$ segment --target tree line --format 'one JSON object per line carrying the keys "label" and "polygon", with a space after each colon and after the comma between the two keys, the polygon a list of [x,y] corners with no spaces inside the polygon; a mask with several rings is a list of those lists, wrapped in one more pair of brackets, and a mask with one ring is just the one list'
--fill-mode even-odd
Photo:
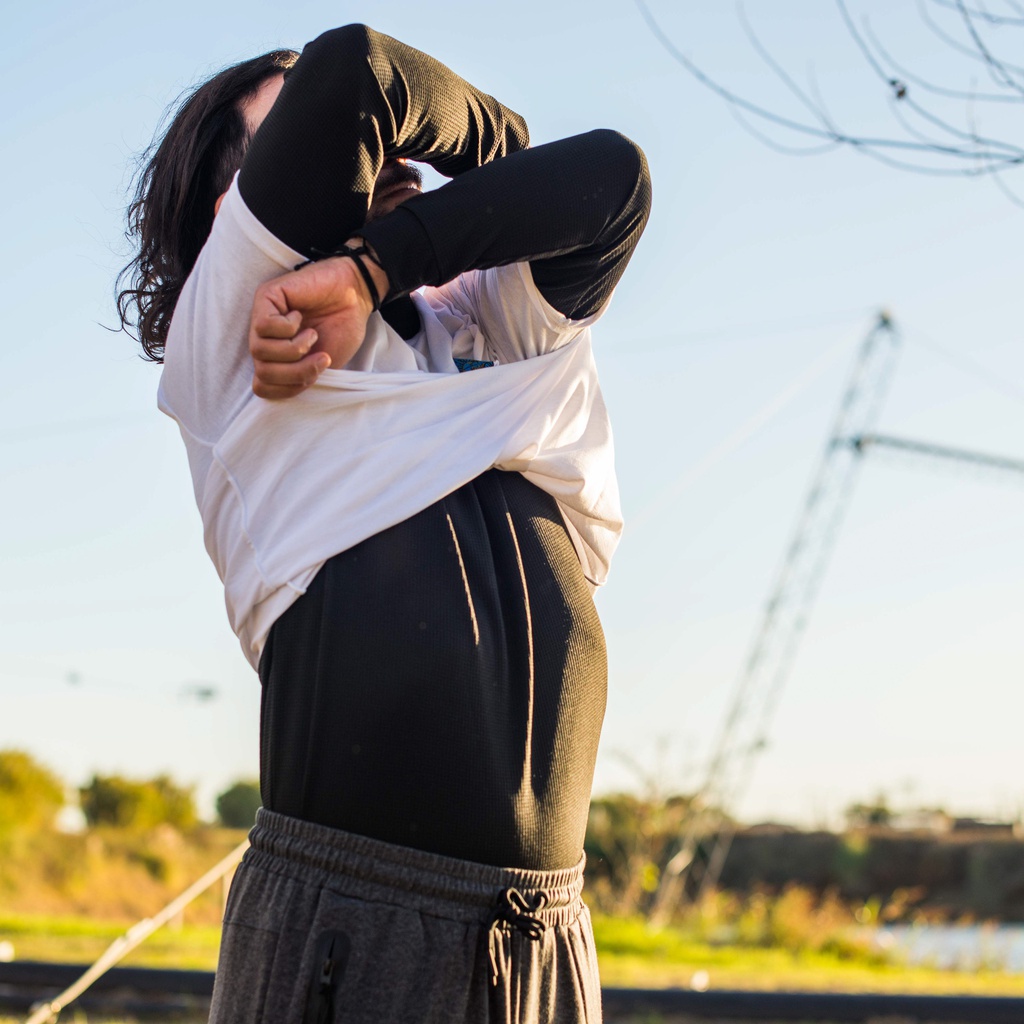
{"label": "tree line", "polygon": [[[52,770],[22,750],[1,750],[0,755],[0,839],[22,832],[35,831],[53,826],[64,808],[76,801],[88,826],[144,830],[167,825],[185,833],[201,824],[193,787],[180,785],[165,773],[149,779],[134,779],[118,774],[94,774],[86,784],[76,789],[71,787]],[[243,779],[234,783],[216,797],[216,824],[231,828],[250,828],[261,803],[258,781]]]}
{"label": "tree line", "polygon": [[[721,879],[721,889],[744,899],[783,893],[795,885],[818,899],[839,899],[863,907],[877,898],[898,916],[919,910],[954,916],[967,913],[1024,921],[1024,841],[1014,835],[952,834],[947,837],[884,828],[895,815],[882,795],[847,808],[848,831],[837,834],[786,829],[742,831],[736,838]],[[165,827],[201,839],[203,826],[192,789],[163,774],[147,780],[95,773],[85,784],[72,790],[57,774],[22,750],[0,750],[0,855],[18,845],[17,840],[55,828],[62,810],[77,803],[88,827],[141,834]],[[595,908],[612,915],[648,913],[667,863],[678,849],[679,838],[691,809],[692,796],[651,792],[644,795],[626,793],[596,797],[591,801],[586,837],[588,899]],[[240,829],[252,827],[260,801],[258,782],[242,779],[229,786],[216,798],[216,825]]]}

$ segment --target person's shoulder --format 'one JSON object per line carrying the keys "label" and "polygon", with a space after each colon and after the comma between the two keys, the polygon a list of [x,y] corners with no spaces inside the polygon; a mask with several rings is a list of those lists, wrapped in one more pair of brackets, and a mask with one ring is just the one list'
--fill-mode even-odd
{"label": "person's shoulder", "polygon": [[225,257],[233,262],[246,258],[249,253],[263,262],[269,262],[281,273],[287,272],[304,260],[303,256],[278,238],[262,224],[249,208],[240,192],[236,176],[224,198],[213,224],[210,236],[203,251],[212,250],[219,256]]}
{"label": "person's shoulder", "polygon": [[274,237],[250,212],[237,189],[237,179],[228,191],[215,218],[211,233],[180,293],[168,332],[162,382],[166,402],[174,408],[180,422],[204,441],[216,440],[240,409],[252,399],[252,363],[248,348],[248,330],[255,289],[262,283],[291,269],[302,257]]}

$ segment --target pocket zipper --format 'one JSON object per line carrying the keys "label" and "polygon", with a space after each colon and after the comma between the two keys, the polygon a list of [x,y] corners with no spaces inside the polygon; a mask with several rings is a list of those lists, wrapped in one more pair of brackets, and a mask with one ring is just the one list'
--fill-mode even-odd
{"label": "pocket zipper", "polygon": [[339,931],[322,932],[318,938],[313,961],[313,976],[311,980],[309,996],[304,1024],[330,1024],[333,1018],[334,1006],[334,993],[347,965],[350,943],[347,933]]}

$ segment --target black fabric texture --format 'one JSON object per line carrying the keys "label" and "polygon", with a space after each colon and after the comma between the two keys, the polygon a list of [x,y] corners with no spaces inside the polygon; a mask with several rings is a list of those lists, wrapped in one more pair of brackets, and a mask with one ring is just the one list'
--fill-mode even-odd
{"label": "black fabric texture", "polygon": [[273,625],[259,669],[263,686],[261,774],[264,805],[270,810],[402,845],[491,865],[552,870],[577,863],[584,839],[594,765],[605,705],[607,672],[603,634],[579,562],[554,498],[516,474],[490,470],[419,514],[328,560],[303,596]]}
{"label": "black fabric texture", "polygon": [[[555,499],[517,474],[491,470],[409,519],[326,561],[308,589],[272,627],[262,658],[261,783],[265,807],[286,815],[419,849],[493,865],[551,870],[575,865],[581,853],[608,677],[603,636],[580,565]],[[431,58],[363,25],[328,31],[306,47],[247,151],[238,186],[250,210],[277,238],[310,257],[361,235],[373,247],[392,285],[382,316],[406,339],[420,330],[419,316],[406,293],[424,284],[442,284],[463,272],[528,260],[539,291],[556,310],[577,319],[601,308],[626,266],[648,216],[651,184],[642,150],[616,132],[598,131],[531,149],[524,120]],[[374,185],[387,159],[423,160],[454,180],[367,223]]]}
{"label": "black fabric texture", "polygon": [[368,223],[360,230],[388,274],[392,292],[405,293],[426,284],[441,285],[466,271],[528,260],[539,292],[562,314],[579,320],[598,311],[610,295],[626,267],[646,223],[650,205],[650,181],[644,154],[634,143],[615,131],[599,130],[512,154],[469,172],[442,187],[408,200],[388,215]]}
{"label": "black fabric texture", "polygon": [[[528,150],[528,129],[521,118],[426,55],[359,24],[331,31],[309,44],[289,74],[279,98],[249,146],[239,183],[244,200],[257,218],[280,239],[307,256],[332,250],[358,233],[377,251],[395,297],[427,284],[443,284],[465,271],[529,260],[538,290],[556,310],[575,319],[591,315],[603,305],[621,276],[646,223],[651,201],[650,179],[643,151],[617,132],[601,130]],[[441,188],[408,200],[391,213],[365,224],[374,184],[386,158],[407,158],[427,163],[454,180]],[[416,332],[408,304],[397,301],[383,315],[405,338]]]}
{"label": "black fabric texture", "polygon": [[326,252],[348,239],[365,221],[376,179],[386,158],[408,158],[427,163],[450,178],[530,144],[524,119],[473,87],[431,57],[361,24],[330,30],[307,45],[287,77],[281,94],[249,145],[239,179],[240,192],[253,214],[277,237],[309,257],[315,248]]}

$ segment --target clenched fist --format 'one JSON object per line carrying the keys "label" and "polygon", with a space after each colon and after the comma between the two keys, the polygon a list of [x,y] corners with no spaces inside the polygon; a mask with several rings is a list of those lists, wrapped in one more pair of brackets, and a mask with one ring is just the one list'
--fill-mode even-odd
{"label": "clenched fist", "polygon": [[[250,319],[249,348],[254,364],[253,391],[257,396],[268,399],[288,398],[300,393],[314,383],[322,371],[332,365],[341,368],[353,357],[364,339],[367,320],[374,307],[366,282],[350,257],[332,257],[303,267],[266,282],[256,290]],[[372,275],[380,295],[386,295],[388,288],[387,276],[372,260],[366,259],[365,265]]]}

